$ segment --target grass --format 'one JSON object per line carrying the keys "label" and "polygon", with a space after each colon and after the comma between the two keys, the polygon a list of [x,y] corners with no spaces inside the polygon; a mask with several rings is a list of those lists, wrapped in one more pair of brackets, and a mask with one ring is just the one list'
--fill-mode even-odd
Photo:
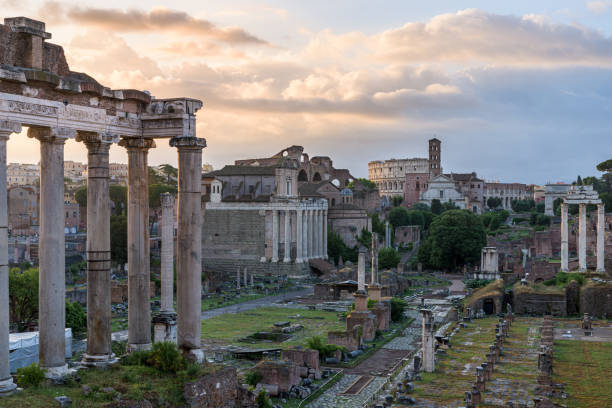
{"label": "grass", "polygon": [[253,293],[251,294],[241,294],[240,297],[233,296],[226,300],[221,296],[217,295],[211,296],[207,298],[202,300],[202,311],[210,310],[223,307],[237,304],[265,297],[265,294],[261,293]]}
{"label": "grass", "polygon": [[524,285],[519,281],[513,287],[514,296],[525,293],[542,294],[542,295],[551,294],[564,295],[565,291],[563,287],[559,287],[554,285],[550,286],[544,285],[543,283],[539,283],[535,284],[531,283]]}
{"label": "grass", "polygon": [[555,340],[554,345],[554,371],[553,382],[558,383],[566,383],[565,390],[569,398],[556,402],[561,402],[571,408],[593,408],[607,406],[612,400],[612,343],[570,340]]}
{"label": "grass", "polygon": [[[276,347],[287,348],[293,346],[306,346],[306,340],[314,336],[322,336],[327,339],[327,331],[343,330],[345,325],[339,318],[340,314],[333,312],[292,308],[276,307],[264,307],[235,314],[226,314],[202,321],[202,341],[234,345],[253,348],[261,348]],[[292,338],[279,344],[266,342],[252,344],[240,342],[240,339],[258,331],[272,331],[273,324],[282,321],[289,321],[293,324],[302,324],[305,328],[292,334]],[[300,318],[289,319],[289,316],[294,316],[300,314]]]}
{"label": "grass", "polygon": [[[73,401],[73,406],[80,408],[91,408],[106,407],[121,393],[122,399],[142,400],[147,399],[155,406],[181,406],[185,405],[182,388],[184,381],[189,379],[184,371],[173,375],[165,374],[151,367],[118,365],[101,372],[95,369],[81,370],[77,373],[80,382],[70,379],[63,385],[46,385],[35,388],[27,388],[15,395],[0,399],[0,408],[45,408],[59,406],[53,398],[65,395]],[[216,369],[213,365],[200,370],[199,375],[203,375]],[[84,395],[81,386],[88,385],[92,391],[88,396]],[[115,391],[106,393],[101,390],[107,387],[112,387]]]}

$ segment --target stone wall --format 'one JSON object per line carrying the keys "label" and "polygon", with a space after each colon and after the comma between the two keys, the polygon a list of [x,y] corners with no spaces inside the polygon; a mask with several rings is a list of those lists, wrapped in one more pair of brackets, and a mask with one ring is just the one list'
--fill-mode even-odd
{"label": "stone wall", "polygon": [[[124,281],[119,283],[116,281],[111,281],[111,303],[122,303],[127,302],[128,298],[128,282]],[[150,297],[155,297],[156,293],[155,288],[155,282],[150,282]]]}
{"label": "stone wall", "polygon": [[278,262],[276,263],[245,260],[217,259],[201,257],[204,270],[209,271],[222,272],[235,277],[236,271],[238,267],[242,268],[247,267],[249,275],[252,273],[262,276],[266,275],[283,276],[287,276],[297,278],[304,278],[310,276],[310,267],[308,263],[299,264]]}
{"label": "stone wall", "polygon": [[255,407],[254,394],[239,384],[235,368],[231,367],[230,366],[201,378],[194,382],[185,383],[183,388],[184,394],[188,407],[199,408],[250,408]]}
{"label": "stone wall", "polygon": [[358,349],[361,345],[361,335],[360,337],[361,326],[354,326],[351,330],[341,331],[332,331],[328,332],[328,344],[334,344],[340,346],[345,347],[347,351],[353,351]]}
{"label": "stone wall", "polygon": [[228,259],[258,261],[265,256],[265,215],[258,210],[206,210],[203,215],[202,232],[202,259]]}
{"label": "stone wall", "polygon": [[292,386],[301,384],[300,367],[292,361],[267,361],[265,360],[260,362],[255,366],[254,370],[260,373],[263,377],[260,383],[263,385],[272,385],[278,386],[278,393],[285,393],[289,392]]}
{"label": "stone wall", "polygon": [[558,316],[565,317],[567,314],[567,301],[565,292],[559,293],[540,293],[528,291],[515,293],[513,297],[514,311],[518,314],[534,314],[538,315],[551,314],[554,316]]}
{"label": "stone wall", "polygon": [[609,317],[612,316],[612,283],[597,283],[589,282],[583,286],[580,291],[580,314],[588,313],[592,316],[602,317],[605,316]]}

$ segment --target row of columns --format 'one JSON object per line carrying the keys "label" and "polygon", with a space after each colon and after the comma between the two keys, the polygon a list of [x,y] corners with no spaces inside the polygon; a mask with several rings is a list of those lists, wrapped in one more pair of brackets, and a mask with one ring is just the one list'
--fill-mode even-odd
{"label": "row of columns", "polygon": [[[279,262],[280,225],[282,216],[284,230],[282,234],[285,248],[282,261],[285,263],[291,262],[291,250],[292,242],[296,242],[296,252],[295,263],[301,263],[316,258],[327,258],[327,210],[317,209],[299,209],[295,210],[272,210],[272,255],[271,262]],[[295,241],[293,238],[292,220],[295,220]]]}
{"label": "row of columns", "polygon": [[[605,272],[605,252],[605,206],[601,203],[597,205],[597,242],[596,251],[597,259],[596,272]],[[579,271],[584,273],[587,269],[586,251],[587,231],[586,204],[579,204],[578,246]],[[561,205],[561,271],[565,272],[569,272],[569,238],[568,215],[568,204],[564,202]]]}
{"label": "row of columns", "polygon": [[[111,349],[110,244],[109,151],[113,138],[106,134],[90,132],[80,132],[67,128],[28,127],[28,136],[39,139],[41,148],[39,270],[39,362],[50,377],[63,376],[67,370],[65,359],[65,297],[64,182],[63,166],[65,141],[76,136],[78,141],[84,142],[88,152],[87,207],[87,349],[82,361],[85,366],[98,366],[112,364],[116,360]],[[201,360],[200,341],[201,321],[201,176],[202,150],[205,146],[204,138],[187,137],[171,139],[170,145],[178,149],[178,191],[177,272],[178,346],[185,353]],[[148,151],[156,145],[152,139],[124,139],[118,144],[126,148],[128,155],[128,351],[147,349],[151,347],[150,274],[149,256]],[[19,122],[0,121],[0,394],[14,390],[9,368],[8,253],[6,166],[6,142],[10,135],[22,131]],[[164,275],[164,282],[172,278]]]}

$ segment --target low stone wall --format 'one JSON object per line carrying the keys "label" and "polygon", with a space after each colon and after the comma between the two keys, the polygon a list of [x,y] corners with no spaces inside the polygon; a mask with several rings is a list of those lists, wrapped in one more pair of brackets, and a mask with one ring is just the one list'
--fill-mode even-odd
{"label": "low stone wall", "polygon": [[612,316],[612,284],[608,283],[597,283],[589,282],[583,286],[580,291],[580,315],[587,313],[592,316],[603,317],[604,315],[608,317]]}
{"label": "low stone wall", "polygon": [[519,314],[533,314],[540,315],[551,314],[554,316],[558,316],[565,317],[567,314],[567,301],[565,292],[556,294],[550,293],[524,292],[514,293],[514,300],[513,300],[515,312]]}
{"label": "low stone wall", "polygon": [[263,385],[271,385],[276,387],[264,387],[269,390],[276,389],[278,393],[288,393],[293,386],[301,383],[300,367],[292,361],[285,361],[281,360],[277,361],[267,361],[263,360],[255,366],[254,370],[260,373],[263,377],[259,383]]}
{"label": "low stone wall", "polygon": [[361,326],[356,326],[351,329],[353,330],[341,331],[332,331],[328,332],[328,343],[333,344],[344,347],[348,351],[355,351],[360,347],[361,343],[361,337],[359,333],[361,330]]}
{"label": "low stone wall", "polygon": [[235,368],[231,367],[226,368],[202,377],[194,382],[185,383],[183,388],[184,394],[188,407],[217,408],[255,408],[254,394],[239,384]]}
{"label": "low stone wall", "polygon": [[319,353],[317,350],[309,349],[288,349],[281,352],[281,359],[293,362],[298,366],[302,366],[319,371]]}

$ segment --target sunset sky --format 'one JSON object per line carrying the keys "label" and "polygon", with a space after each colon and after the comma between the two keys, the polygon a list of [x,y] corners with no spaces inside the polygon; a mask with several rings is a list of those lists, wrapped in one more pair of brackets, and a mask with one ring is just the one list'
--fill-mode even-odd
{"label": "sunset sky", "polygon": [[[336,167],[349,168],[355,176],[367,176],[368,160],[427,156],[427,140],[435,135],[443,141],[442,162],[445,171],[463,172],[474,171],[486,179],[540,184],[598,174],[594,167],[598,162],[612,158],[612,1],[429,1],[333,0],[257,1],[179,0],[155,3],[129,0],[79,1],[0,0],[1,18],[22,15],[44,21],[54,43],[63,45],[71,69],[88,73],[106,87],[147,89],[157,97],[187,96],[203,100],[205,106],[198,114],[198,136],[208,140],[203,159],[217,168],[241,158],[269,156],[292,144],[301,144],[309,155],[329,155]],[[38,162],[38,144],[20,134],[9,142],[9,162]],[[162,140],[150,154],[150,164],[176,163],[176,152]],[[66,160],[86,161],[86,148],[71,140],[66,146]],[[126,151],[116,146],[111,149],[111,161],[127,162]]]}

